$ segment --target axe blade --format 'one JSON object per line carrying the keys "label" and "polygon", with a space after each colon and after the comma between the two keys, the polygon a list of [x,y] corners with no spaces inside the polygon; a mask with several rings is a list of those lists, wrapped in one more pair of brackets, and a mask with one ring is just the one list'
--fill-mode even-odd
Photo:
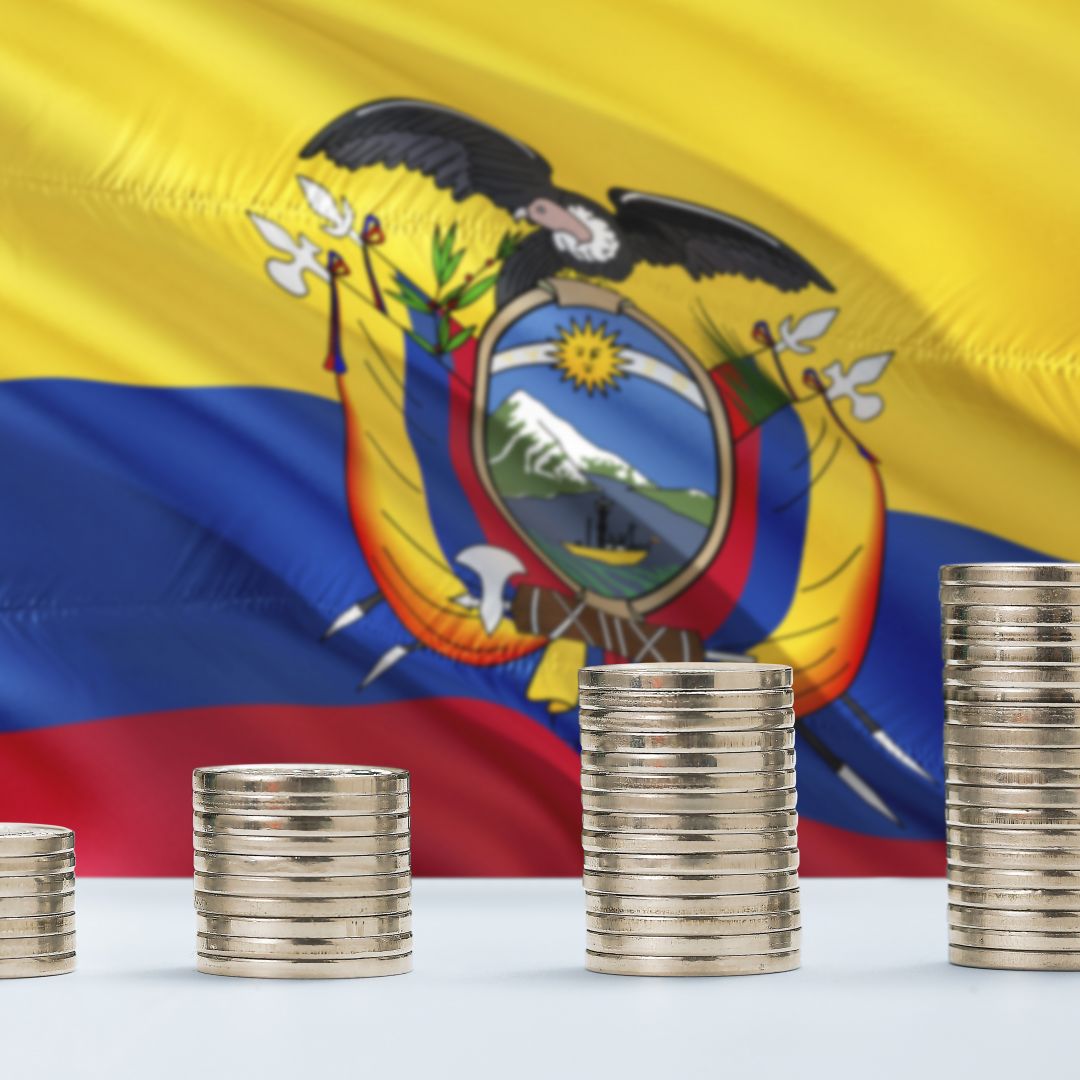
{"label": "axe blade", "polygon": [[473,571],[479,579],[481,594],[478,601],[478,608],[482,626],[489,637],[496,630],[505,612],[504,590],[509,579],[516,574],[524,573],[525,568],[518,557],[510,551],[492,545],[480,544],[466,548],[457,555],[456,560],[459,564]]}

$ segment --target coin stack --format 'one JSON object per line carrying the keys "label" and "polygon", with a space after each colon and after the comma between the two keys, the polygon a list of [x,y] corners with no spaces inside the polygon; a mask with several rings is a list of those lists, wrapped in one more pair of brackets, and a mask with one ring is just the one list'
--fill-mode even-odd
{"label": "coin stack", "polygon": [[584,873],[589,971],[628,975],[738,975],[785,971],[799,967],[800,930],[792,669],[778,664],[671,664],[592,666],[580,672]]}
{"label": "coin stack", "polygon": [[949,895],[949,960],[970,968],[1080,970],[1080,564],[967,564],[941,568],[944,655],[946,803]]}
{"label": "coin stack", "polygon": [[203,973],[260,978],[348,978],[401,974],[412,968],[409,773],[397,768],[326,765],[248,765],[196,769],[193,776],[195,896],[197,919],[197,969]]}
{"label": "coin stack", "polygon": [[74,836],[70,829],[48,825],[13,823],[0,823],[0,978],[20,978],[64,974],[74,970],[76,961],[74,899],[75,874]]}

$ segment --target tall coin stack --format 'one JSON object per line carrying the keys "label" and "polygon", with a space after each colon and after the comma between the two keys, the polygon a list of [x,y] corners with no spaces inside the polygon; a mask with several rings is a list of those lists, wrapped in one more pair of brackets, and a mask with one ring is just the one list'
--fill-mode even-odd
{"label": "tall coin stack", "polygon": [[74,971],[76,962],[74,899],[75,875],[74,835],[70,829],[47,825],[12,823],[0,823],[0,978],[21,978],[62,974]]}
{"label": "tall coin stack", "polygon": [[949,960],[957,965],[1004,969],[1080,970],[1080,564],[970,564],[941,568],[946,716],[944,745],[949,889]]}
{"label": "tall coin stack", "polygon": [[252,765],[195,769],[193,778],[195,895],[198,971],[211,974],[269,978],[348,978],[402,974],[412,967],[409,774],[403,769],[336,765]]}
{"label": "tall coin stack", "polygon": [[632,664],[583,668],[580,674],[584,872],[588,970],[625,975],[741,975],[785,971],[799,967],[800,930],[792,669],[779,664]]}

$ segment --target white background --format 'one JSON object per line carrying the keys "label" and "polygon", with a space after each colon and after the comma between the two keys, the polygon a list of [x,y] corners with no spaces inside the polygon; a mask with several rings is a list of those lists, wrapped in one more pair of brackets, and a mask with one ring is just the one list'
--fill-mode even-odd
{"label": "white background", "polygon": [[77,887],[78,972],[63,977],[0,982],[0,1077],[236,1078],[531,1077],[618,1080],[631,1077],[746,1077],[987,1078],[1071,1078],[1080,1074],[1080,974],[974,971],[946,964],[945,882],[934,880],[804,880],[803,968],[798,972],[742,978],[652,979],[597,975],[584,971],[583,893],[579,881],[419,880],[414,889],[415,972],[404,976],[353,981],[277,982],[202,976],[193,970],[194,930],[190,880],[80,880]]}

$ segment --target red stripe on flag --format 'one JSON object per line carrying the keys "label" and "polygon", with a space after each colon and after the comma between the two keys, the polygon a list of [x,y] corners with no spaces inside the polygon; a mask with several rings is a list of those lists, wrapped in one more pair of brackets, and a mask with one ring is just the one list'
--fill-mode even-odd
{"label": "red stripe on flag", "polygon": [[[0,735],[0,820],[26,820],[68,825],[76,830],[79,874],[183,876],[191,872],[191,771],[199,765],[275,761],[346,762],[405,766],[412,771],[414,871],[425,876],[575,876],[581,873],[579,756],[548,730],[504,707],[468,699],[436,698],[381,705],[331,707],[276,705],[218,707],[128,716]],[[804,874],[826,876],[935,876],[944,873],[943,842],[884,840],[805,820],[799,826]]]}
{"label": "red stripe on flag", "polygon": [[944,840],[905,840],[889,839],[853,832],[811,820],[800,819],[798,828],[800,852],[800,875],[810,877],[939,877],[944,875],[946,863]]}
{"label": "red stripe on flag", "polygon": [[580,767],[578,755],[549,731],[504,707],[465,699],[425,699],[377,706],[315,707],[281,705],[222,707],[130,716],[0,735],[0,819],[60,823],[76,829],[78,872],[93,875],[183,875],[191,873],[191,770],[200,765],[246,762],[346,762],[403,766],[412,770],[412,835],[415,873],[426,875],[556,876],[580,873]]}

